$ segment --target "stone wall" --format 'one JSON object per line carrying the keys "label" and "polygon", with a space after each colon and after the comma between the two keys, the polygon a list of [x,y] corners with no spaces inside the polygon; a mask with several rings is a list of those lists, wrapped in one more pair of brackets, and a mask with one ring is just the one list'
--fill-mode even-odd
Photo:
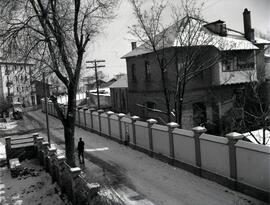
{"label": "stone wall", "polygon": [[[104,112],[102,109],[97,111],[84,109],[78,109],[78,116],[84,116],[85,119],[76,121],[76,125],[89,130],[93,132],[129,146],[134,149],[141,151],[151,156],[167,162],[174,166],[180,167],[200,176],[217,182],[223,185],[246,194],[268,202],[270,199],[270,166],[270,147],[264,146],[242,141],[243,136],[238,133],[229,133],[224,137],[206,134],[206,129],[203,127],[195,127],[191,130],[179,129],[177,123],[172,122],[165,125],[158,125],[156,120],[152,119],[147,120],[147,122],[140,121],[138,116],[129,117],[122,113]],[[49,114],[56,116],[53,105],[49,103]],[[88,122],[86,126],[84,122]]]}

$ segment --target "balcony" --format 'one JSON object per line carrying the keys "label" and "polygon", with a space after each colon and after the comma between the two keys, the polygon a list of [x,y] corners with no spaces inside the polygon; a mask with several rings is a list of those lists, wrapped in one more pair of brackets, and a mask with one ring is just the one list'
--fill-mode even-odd
{"label": "balcony", "polygon": [[231,84],[246,83],[254,81],[257,81],[257,73],[255,67],[255,63],[251,62],[241,63],[236,64],[232,67],[227,65],[229,64],[225,64],[221,61],[217,67],[218,68],[213,69],[212,75],[213,79],[212,81],[212,85],[226,85]]}

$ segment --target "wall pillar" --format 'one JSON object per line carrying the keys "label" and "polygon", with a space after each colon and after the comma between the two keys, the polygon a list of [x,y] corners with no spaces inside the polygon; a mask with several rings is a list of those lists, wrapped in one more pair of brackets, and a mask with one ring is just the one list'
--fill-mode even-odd
{"label": "wall pillar", "polygon": [[174,122],[171,122],[167,124],[169,133],[169,144],[170,148],[169,146],[170,150],[170,163],[173,164],[174,164],[175,155],[174,148],[174,144],[173,133],[172,133],[175,128],[179,127],[179,124]]}
{"label": "wall pillar", "polygon": [[101,119],[100,115],[105,111],[101,109],[96,112],[98,112],[98,116],[99,128],[99,135],[101,135]]}
{"label": "wall pillar", "polygon": [[43,158],[42,156],[43,160],[42,158],[44,164],[45,170],[48,171],[48,163],[47,158],[48,154],[49,144],[48,142],[42,142],[42,148]]}
{"label": "wall pillar", "polygon": [[53,170],[54,156],[56,155],[57,149],[55,148],[49,148],[48,151],[48,158],[47,156],[48,160],[48,166],[49,174],[50,172],[51,176],[53,176],[52,178],[54,178],[54,176],[52,175],[54,175]]}
{"label": "wall pillar", "polygon": [[115,113],[111,111],[109,111],[105,114],[107,114],[108,124],[108,136],[111,137],[111,129],[110,116]]}
{"label": "wall pillar", "polygon": [[240,140],[243,139],[243,135],[239,133],[235,132],[230,133],[226,134],[227,139],[228,137],[229,153],[230,171],[230,177],[233,182],[233,186],[232,188],[236,189],[237,171],[236,154],[236,150],[235,145],[239,139]]}
{"label": "wall pillar", "polygon": [[84,127],[86,127],[86,111],[89,109],[87,108],[83,108],[84,118]]}
{"label": "wall pillar", "polygon": [[65,167],[64,163],[66,159],[64,155],[60,155],[62,156],[58,156],[56,157],[57,165],[57,171],[58,177],[57,175],[58,184],[61,188],[62,187],[64,182],[62,180],[62,175],[65,169]]}
{"label": "wall pillar", "polygon": [[99,191],[100,189],[100,184],[96,183],[87,183],[87,189],[88,187],[87,196],[88,202],[92,201],[93,199],[93,197],[95,197]]}
{"label": "wall pillar", "polygon": [[132,116],[131,118],[132,122],[132,126],[133,138],[133,144],[136,148],[136,133],[135,122],[140,119],[138,116]]}
{"label": "wall pillar", "polygon": [[149,154],[152,158],[153,156],[153,139],[152,130],[152,126],[157,123],[157,120],[153,119],[148,119],[147,121],[148,125],[148,129],[149,141]]}
{"label": "wall pillar", "polygon": [[199,136],[200,138],[201,134],[205,133],[207,130],[206,128],[201,126],[197,126],[192,129],[194,133],[195,150],[195,153],[196,165],[198,169],[198,175],[201,176],[201,156],[200,141]]}
{"label": "wall pillar", "polygon": [[34,142],[35,145],[37,141],[37,137],[39,137],[39,133],[33,133],[32,135]]}
{"label": "wall pillar", "polygon": [[71,183],[72,187],[72,196],[70,196],[72,200],[72,204],[77,204],[76,193],[76,182],[77,178],[81,172],[81,169],[78,167],[73,167],[75,168],[70,168],[69,170]]}
{"label": "wall pillar", "polygon": [[90,130],[91,129],[92,132],[93,130],[93,115],[92,115],[95,110],[94,108],[90,108],[89,110],[90,112],[91,126]]}
{"label": "wall pillar", "polygon": [[9,161],[11,150],[11,138],[9,137],[5,137],[5,144],[6,142],[5,146],[6,152],[6,158],[8,167],[9,169]]}
{"label": "wall pillar", "polygon": [[119,124],[119,131],[120,139],[120,143],[123,143],[123,137],[122,130],[122,126],[121,119],[126,115],[124,113],[120,113],[116,116],[118,116]]}

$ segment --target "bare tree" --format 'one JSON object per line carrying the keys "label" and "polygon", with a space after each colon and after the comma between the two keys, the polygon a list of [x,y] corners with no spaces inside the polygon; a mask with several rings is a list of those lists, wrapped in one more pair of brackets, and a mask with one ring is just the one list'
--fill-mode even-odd
{"label": "bare tree", "polygon": [[251,72],[248,72],[245,74],[250,76],[250,82],[248,83],[237,91],[233,100],[234,101],[234,105],[232,109],[227,116],[229,120],[226,126],[228,132],[236,131],[240,133],[245,133],[245,136],[248,135],[252,137],[257,143],[265,145],[269,143],[270,139],[269,134],[267,136],[267,132],[269,133],[270,129],[270,105],[266,98],[265,86],[264,82],[256,80]]}
{"label": "bare tree", "polygon": [[160,70],[162,82],[163,93],[165,100],[167,120],[171,122],[171,114],[170,116],[171,111],[169,91],[168,88],[168,84],[166,80],[166,67],[163,61],[165,55],[164,50],[165,49],[166,31],[163,26],[161,20],[162,15],[164,10],[166,6],[163,1],[160,2],[153,0],[151,8],[148,10],[142,10],[143,1],[137,0],[130,0],[133,7],[134,14],[137,20],[137,24],[132,26],[129,31],[144,44],[145,49],[149,49],[154,53]]}
{"label": "bare tree", "polygon": [[[181,125],[182,121],[183,105],[186,89],[189,82],[205,71],[214,67],[221,58],[220,52],[216,52],[211,55],[209,53],[214,46],[221,44],[221,38],[214,38],[210,32],[207,32],[203,26],[206,24],[201,15],[202,5],[197,5],[195,0],[182,0],[180,7],[173,6],[172,9],[173,24],[170,26],[165,28],[162,23],[162,15],[166,5],[162,0],[161,4],[154,0],[150,9],[146,10],[142,10],[142,1],[136,0],[130,0],[138,23],[131,28],[131,33],[140,40],[145,48],[154,53],[161,75],[163,92],[166,106],[166,112],[169,122],[171,119],[171,113],[174,112],[176,121]],[[170,67],[174,67],[173,75],[176,79],[170,82],[166,79],[166,75]],[[165,54],[170,46],[175,48],[174,54],[169,56]],[[172,43],[171,35],[174,35],[174,42]],[[177,64],[177,66],[172,66],[173,64]]]}
{"label": "bare tree", "polygon": [[57,104],[56,98],[51,98],[57,111],[59,117],[64,127],[66,154],[67,163],[71,166],[75,166],[74,147],[74,128],[77,87],[83,62],[84,54],[88,43],[94,39],[102,30],[102,26],[114,16],[113,10],[117,4],[117,1],[111,0],[91,0],[87,1],[75,0],[64,0],[60,1],[54,0],[0,0],[1,5],[0,20],[0,36],[6,59],[15,59],[18,61],[31,61],[36,63],[37,69],[41,72],[46,69],[53,71],[66,87],[68,92],[68,110],[66,116]]}

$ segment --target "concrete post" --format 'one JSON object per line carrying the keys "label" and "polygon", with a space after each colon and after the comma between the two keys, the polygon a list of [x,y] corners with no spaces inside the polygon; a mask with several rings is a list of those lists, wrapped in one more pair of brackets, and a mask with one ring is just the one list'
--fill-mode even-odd
{"label": "concrete post", "polygon": [[136,148],[136,133],[135,122],[140,119],[138,116],[132,116],[131,118],[132,122],[132,126],[133,138],[133,144]]}
{"label": "concrete post", "polygon": [[48,151],[48,158],[47,156],[48,160],[48,168],[49,172],[53,177],[54,172],[53,174],[53,170],[54,156],[56,155],[57,149],[55,148],[49,148]]}
{"label": "concrete post", "polygon": [[[230,133],[226,134],[227,139],[228,137],[229,152],[230,170],[230,178],[234,181],[236,181],[237,177],[237,172],[236,155],[236,150],[235,145],[239,139],[240,140],[243,139],[243,135],[239,133],[235,132]],[[237,183],[234,183],[234,189],[236,184]]]}
{"label": "concrete post", "polygon": [[200,145],[200,141],[199,136],[200,138],[201,134],[205,133],[207,130],[206,128],[201,126],[197,126],[192,129],[194,133],[195,149],[195,155],[196,161],[196,165],[199,170],[199,171],[198,175],[201,176],[201,154]]}
{"label": "concrete post", "polygon": [[173,133],[172,133],[175,128],[179,127],[179,124],[174,122],[171,122],[167,124],[169,133],[169,138],[170,154],[170,158],[171,158],[170,160],[171,164],[174,164],[175,155],[174,148],[174,144]]}
{"label": "concrete post", "polygon": [[86,128],[86,111],[89,109],[87,108],[83,108],[84,118],[84,125]]}
{"label": "concrete post", "polygon": [[123,137],[122,130],[122,126],[121,119],[126,115],[124,113],[120,113],[116,116],[118,116],[119,124],[119,131],[120,139],[120,143],[123,143]]}
{"label": "concrete post", "polygon": [[42,146],[43,160],[44,166],[46,171],[48,171],[48,163],[47,159],[48,153],[49,143],[47,142],[42,142]]}
{"label": "concrete post", "polygon": [[62,156],[57,156],[57,170],[58,174],[57,172],[58,176],[57,175],[58,184],[61,188],[63,184],[64,183],[61,179],[62,179],[62,174],[64,171],[65,167],[64,163],[66,159],[64,155],[60,155]]}
{"label": "concrete post", "polygon": [[79,175],[81,173],[81,169],[78,167],[73,167],[75,168],[70,168],[69,170],[71,183],[72,187],[72,194],[71,198],[72,200],[72,204],[77,204],[77,200],[75,196],[76,196],[76,179]]}
{"label": "concrete post", "polygon": [[9,137],[5,137],[5,142],[6,142],[5,146],[6,152],[6,158],[8,167],[9,169],[9,161],[11,150],[11,138]]}
{"label": "concrete post", "polygon": [[87,196],[88,202],[93,200],[93,197],[95,197],[99,191],[100,189],[100,184],[96,183],[87,183],[87,189],[88,187]]}
{"label": "concrete post", "polygon": [[111,128],[110,117],[113,113],[114,115],[114,112],[110,111],[107,112],[108,124],[108,133],[109,137],[113,137],[111,135]]}
{"label": "concrete post", "polygon": [[91,126],[90,130],[91,129],[92,132],[93,130],[93,115],[92,115],[95,110],[94,108],[90,108],[89,110],[90,112]]}
{"label": "concrete post", "polygon": [[43,137],[40,137],[40,136],[36,138],[36,144],[38,152],[42,150],[42,147]]}
{"label": "concrete post", "polygon": [[147,121],[148,125],[148,129],[149,141],[149,154],[152,158],[153,156],[153,141],[152,130],[152,126],[157,123],[157,120],[153,119],[148,119]]}
{"label": "concrete post", "polygon": [[98,112],[98,116],[99,128],[99,135],[101,135],[101,116],[100,115],[105,111],[101,109],[96,112]]}
{"label": "concrete post", "polygon": [[34,145],[36,145],[37,141],[37,137],[39,137],[39,133],[33,133],[32,136],[34,141]]}

